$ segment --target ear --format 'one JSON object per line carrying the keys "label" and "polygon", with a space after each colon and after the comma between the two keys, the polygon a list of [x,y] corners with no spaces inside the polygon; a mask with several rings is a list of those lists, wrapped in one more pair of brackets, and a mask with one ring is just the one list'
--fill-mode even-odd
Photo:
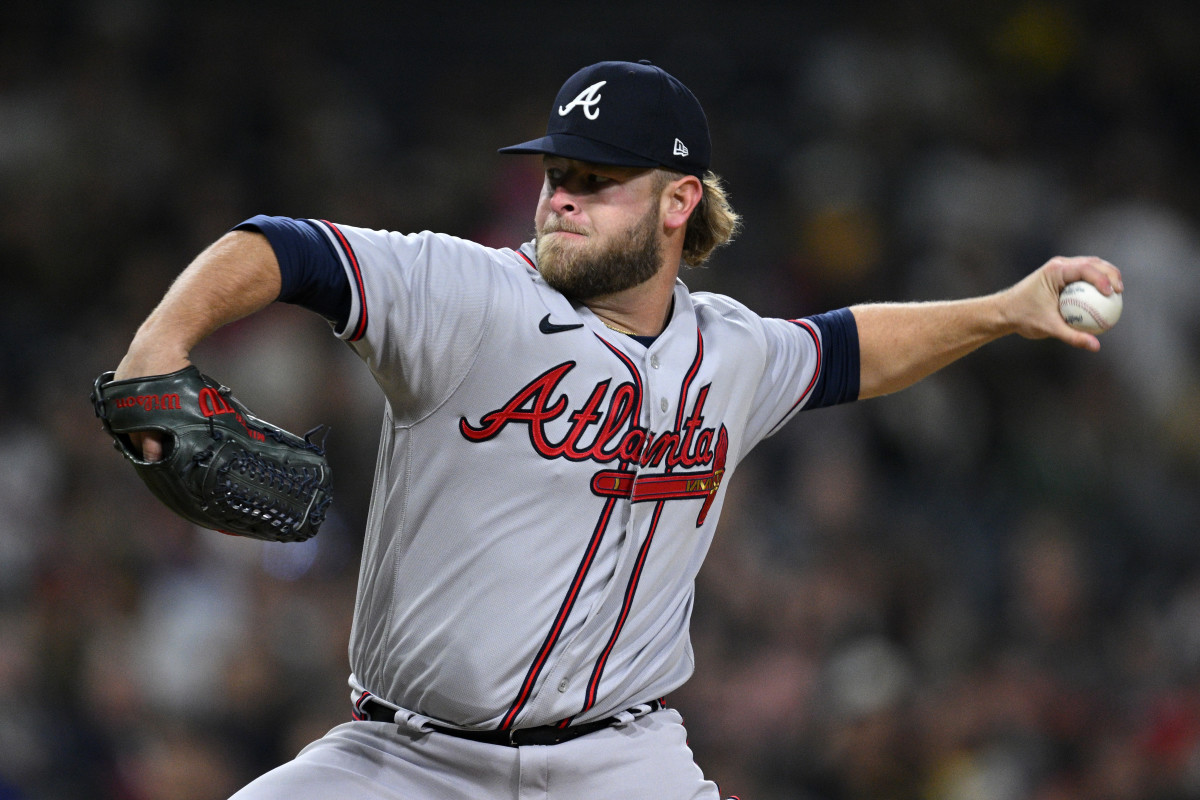
{"label": "ear", "polygon": [[669,231],[684,228],[703,195],[703,187],[701,182],[696,176],[686,175],[670,182],[664,187],[660,200],[661,217],[665,228]]}

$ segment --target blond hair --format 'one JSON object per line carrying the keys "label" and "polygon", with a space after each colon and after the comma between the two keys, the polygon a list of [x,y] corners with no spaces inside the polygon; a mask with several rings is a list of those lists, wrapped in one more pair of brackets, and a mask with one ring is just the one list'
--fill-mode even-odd
{"label": "blond hair", "polygon": [[[715,173],[707,170],[702,179],[703,192],[700,201],[690,216],[685,231],[682,256],[685,264],[692,267],[700,266],[707,260],[715,249],[730,242],[741,229],[741,217],[732,208],[722,181]],[[660,192],[671,181],[682,177],[683,173],[659,168],[658,188]]]}

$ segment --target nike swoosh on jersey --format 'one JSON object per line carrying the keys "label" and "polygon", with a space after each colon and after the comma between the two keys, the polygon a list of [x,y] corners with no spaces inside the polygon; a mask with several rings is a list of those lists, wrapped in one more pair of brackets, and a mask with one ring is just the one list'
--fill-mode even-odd
{"label": "nike swoosh on jersey", "polygon": [[544,334],[554,334],[584,327],[582,323],[570,324],[555,324],[550,321],[550,314],[548,314],[539,321],[539,331]]}

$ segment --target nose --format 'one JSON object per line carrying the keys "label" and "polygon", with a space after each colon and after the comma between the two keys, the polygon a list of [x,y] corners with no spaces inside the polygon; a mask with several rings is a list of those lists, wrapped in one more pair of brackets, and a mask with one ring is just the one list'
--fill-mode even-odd
{"label": "nose", "polygon": [[577,198],[561,184],[554,188],[550,198],[550,207],[557,214],[561,216],[568,215],[578,210]]}

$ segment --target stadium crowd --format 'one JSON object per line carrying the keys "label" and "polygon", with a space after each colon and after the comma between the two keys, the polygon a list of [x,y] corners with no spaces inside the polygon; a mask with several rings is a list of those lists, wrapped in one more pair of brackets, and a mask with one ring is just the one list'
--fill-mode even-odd
{"label": "stadium crowd", "polygon": [[795,3],[688,3],[689,12],[618,2],[573,23],[560,4],[528,3],[520,14],[485,3],[453,13],[351,1],[332,9],[218,2],[185,8],[143,0],[89,0],[59,4],[9,4],[0,15],[0,261],[8,288],[0,299],[0,800],[206,800],[224,796],[349,716],[346,646],[382,401],[365,370],[319,319],[283,305],[221,331],[193,355],[254,411],[294,431],[329,422],[337,510],[318,538],[301,545],[264,545],[193,528],[158,505],[106,441],[86,399],[94,376],[115,366],[135,328],[188,259],[234,224],[260,211],[400,230],[434,229],[509,247],[530,237],[539,164],[495,156],[496,147],[534,135],[560,82],[580,65],[604,58],[650,58],[692,86],[710,114],[716,167],[747,223],[739,241],[684,279],[693,290],[725,291],[766,315],[797,317],[864,300],[940,299],[999,290],[1054,254],[1096,253],[1122,267],[1128,291],[1124,317],[1094,356],[1053,342],[1001,341],[898,396],[805,414],[753,452],[731,485],[718,539],[697,584],[694,678],[668,700],[685,714],[697,760],[726,793],[752,800],[1173,800],[1200,796],[1200,282],[1200,10],[1186,2]]}

